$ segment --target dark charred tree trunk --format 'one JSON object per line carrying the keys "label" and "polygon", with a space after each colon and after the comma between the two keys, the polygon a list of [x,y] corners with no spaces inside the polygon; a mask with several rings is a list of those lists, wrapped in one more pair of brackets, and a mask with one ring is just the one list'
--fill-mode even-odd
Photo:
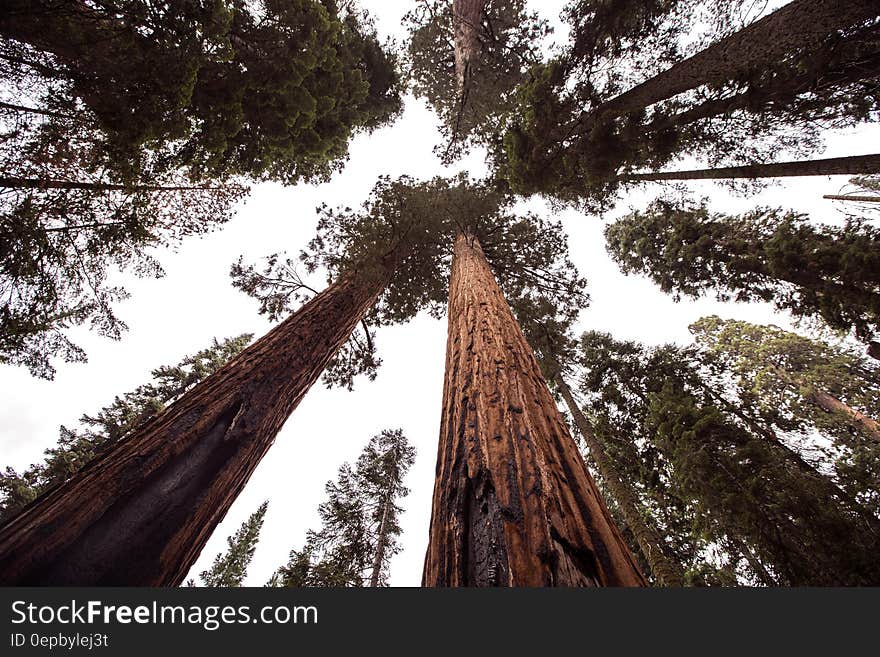
{"label": "dark charred tree trunk", "polygon": [[456,240],[450,285],[447,352],[440,439],[429,540],[422,582],[428,586],[564,586],[645,585],[644,578],[603,502],[545,382],[536,359],[501,292],[475,237],[461,234]]}
{"label": "dark charred tree trunk", "polygon": [[157,416],[83,469],[69,481],[43,495],[0,528],[0,585],[135,585],[158,586],[179,584],[278,433],[281,427],[383,289],[394,265],[390,257],[383,267],[347,273],[269,333]]}
{"label": "dark charred tree trunk", "polygon": [[776,62],[795,50],[817,46],[830,34],[876,17],[880,12],[876,0],[850,0],[842,3],[838,0],[794,0],[776,11],[729,36],[597,107],[589,116],[592,121],[619,116],[645,107],[702,85],[728,80],[744,72],[763,68],[767,62]]}
{"label": "dark charred tree trunk", "polygon": [[875,359],[880,360],[880,342],[871,341],[868,346],[866,351],[867,355]]}
{"label": "dark charred tree trunk", "polygon": [[588,447],[590,454],[609,492],[616,502],[625,521],[633,535],[658,584],[669,587],[680,587],[684,585],[684,574],[680,564],[668,555],[663,539],[655,528],[645,520],[639,510],[639,503],[634,493],[621,477],[576,401],[571,390],[560,374],[555,379],[555,384],[573,417],[574,423]]}
{"label": "dark charred tree trunk", "polygon": [[686,180],[784,177],[880,173],[880,154],[864,155],[835,158],[750,165],[709,169],[620,175],[617,179],[623,182],[650,181]]}

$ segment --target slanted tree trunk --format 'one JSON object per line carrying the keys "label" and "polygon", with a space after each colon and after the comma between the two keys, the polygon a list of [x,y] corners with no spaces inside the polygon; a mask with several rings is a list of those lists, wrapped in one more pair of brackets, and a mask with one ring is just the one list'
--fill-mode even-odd
{"label": "slanted tree trunk", "polygon": [[607,510],[542,376],[536,359],[501,292],[475,236],[461,234],[456,238],[450,285],[447,352],[440,440],[427,554],[423,574],[424,586],[560,586],[645,585],[644,578]]}
{"label": "slanted tree trunk", "polygon": [[594,122],[604,118],[613,118],[645,107],[702,85],[720,82],[778,61],[794,50],[818,46],[829,35],[880,15],[880,8],[875,0],[794,0],[776,11],[669,68],[665,71],[598,106],[588,116],[588,120]]}
{"label": "slanted tree trunk", "polygon": [[278,431],[385,286],[395,263],[393,251],[382,267],[346,273],[273,330],[150,421],[88,465],[65,484],[48,492],[0,527],[0,585],[178,585],[272,443]]}
{"label": "slanted tree trunk", "polygon": [[773,370],[776,374],[787,386],[799,392],[811,403],[825,411],[848,419],[854,423],[855,427],[873,440],[880,442],[880,424],[872,418],[851,407],[847,404],[800,377],[787,371],[780,367],[774,366]]}
{"label": "slanted tree trunk", "polygon": [[833,396],[817,388],[812,388],[808,394],[807,399],[827,412],[839,415],[848,418],[863,433],[875,441],[880,442],[880,424],[872,418],[860,412]]}
{"label": "slanted tree trunk", "polygon": [[639,503],[634,493],[623,480],[575,399],[570,388],[560,374],[555,379],[555,384],[572,415],[575,425],[586,443],[591,456],[609,491],[619,507],[621,512],[650,568],[659,586],[678,587],[684,586],[684,573],[681,565],[668,556],[664,541],[655,528],[645,520],[639,510]]}
{"label": "slanted tree trunk", "polygon": [[783,177],[880,173],[880,154],[798,161],[738,166],[696,170],[659,172],[621,175],[617,179],[623,182],[646,181],[687,180]]}
{"label": "slanted tree trunk", "polygon": [[880,195],[823,195],[823,199],[856,202],[880,202]]}
{"label": "slanted tree trunk", "polygon": [[880,360],[880,342],[874,341],[870,341],[866,351],[867,355],[875,359]]}

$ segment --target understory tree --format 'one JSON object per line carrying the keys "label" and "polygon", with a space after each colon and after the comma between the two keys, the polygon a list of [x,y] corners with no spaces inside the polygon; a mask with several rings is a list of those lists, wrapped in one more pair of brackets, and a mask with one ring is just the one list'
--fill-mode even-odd
{"label": "understory tree", "polygon": [[[210,587],[241,587],[247,574],[247,569],[253,559],[268,506],[268,501],[261,504],[256,511],[247,518],[233,535],[227,538],[227,552],[217,554],[210,568],[200,573],[199,582],[201,586]],[[195,585],[194,581],[190,580],[188,585]]]}
{"label": "understory tree", "polygon": [[729,373],[739,398],[747,399],[762,423],[771,426],[777,433],[798,436],[802,443],[821,435],[821,440],[812,440],[813,461],[830,474],[850,497],[880,517],[880,426],[875,417],[880,404],[880,370],[874,362],[840,346],[835,346],[771,326],[762,326],[734,320],[723,320],[714,316],[701,319],[690,327],[703,361],[709,367]]}
{"label": "understory tree", "polygon": [[325,487],[327,498],[317,509],[323,526],[317,531],[308,531],[305,544],[300,550],[292,550],[287,564],[277,570],[269,582],[269,586],[304,587],[375,587],[388,585],[390,559],[401,550],[398,541],[402,531],[398,520],[403,511],[398,502],[409,493],[403,482],[415,459],[415,449],[409,444],[401,429],[383,431],[372,438],[362,452],[353,468],[347,462],[340,467],[336,481],[328,481]]}

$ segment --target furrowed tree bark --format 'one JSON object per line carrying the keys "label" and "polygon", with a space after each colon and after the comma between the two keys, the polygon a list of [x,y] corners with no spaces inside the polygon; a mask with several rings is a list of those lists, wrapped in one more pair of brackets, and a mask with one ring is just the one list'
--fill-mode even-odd
{"label": "furrowed tree bark", "polygon": [[455,67],[459,94],[464,95],[469,65],[472,60],[479,56],[480,49],[479,30],[484,9],[487,4],[487,0],[452,0]]}
{"label": "furrowed tree bark", "polygon": [[768,62],[775,62],[794,50],[817,46],[829,35],[880,15],[877,0],[794,0],[776,11],[669,68],[665,71],[600,105],[588,114],[588,121],[595,122],[604,118],[612,118],[645,107],[702,85],[730,79],[743,72],[760,68]]}
{"label": "furrowed tree bark", "polygon": [[750,165],[709,169],[659,172],[621,175],[617,179],[622,182],[711,179],[786,177],[806,176],[880,173],[880,154],[864,155],[835,158]]}
{"label": "furrowed tree bark", "polygon": [[429,586],[556,586],[645,585],[645,580],[605,506],[550,393],[536,359],[501,292],[475,237],[462,234],[456,239],[450,287],[446,365],[440,439],[428,546],[422,584]]}
{"label": "furrowed tree bark", "polygon": [[65,484],[48,492],[0,527],[0,585],[127,585],[166,586],[180,583],[285,422],[386,285],[395,264],[393,251],[382,266],[346,273],[273,330],[157,416],[83,469]]}
{"label": "furrowed tree bark", "polygon": [[670,587],[684,587],[684,572],[680,565],[668,556],[664,541],[655,528],[647,523],[639,511],[639,504],[633,492],[623,480],[576,401],[570,388],[560,375],[556,375],[554,382],[573,418],[575,425],[586,443],[591,456],[612,496],[619,506],[620,510],[651,570],[659,585]]}

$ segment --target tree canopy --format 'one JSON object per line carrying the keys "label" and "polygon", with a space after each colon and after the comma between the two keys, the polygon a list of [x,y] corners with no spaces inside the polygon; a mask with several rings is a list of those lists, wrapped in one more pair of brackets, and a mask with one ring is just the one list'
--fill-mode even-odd
{"label": "tree canopy", "polygon": [[644,211],[636,211],[609,226],[605,233],[609,253],[625,273],[642,273],[648,275],[667,293],[697,297],[709,290],[716,290],[719,300],[768,301],[798,317],[819,319],[834,330],[853,331],[860,339],[869,340],[880,322],[880,231],[868,223],[851,217],[841,228],[811,223],[805,215],[780,209],[759,208],[738,217],[710,212],[705,204],[657,199]]}

